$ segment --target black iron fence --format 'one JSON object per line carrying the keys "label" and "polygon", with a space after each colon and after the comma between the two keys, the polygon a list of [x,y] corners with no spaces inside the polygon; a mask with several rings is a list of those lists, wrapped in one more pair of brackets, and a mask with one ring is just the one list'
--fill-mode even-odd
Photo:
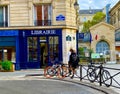
{"label": "black iron fence", "polygon": [[108,67],[105,65],[103,65],[99,64],[101,65],[95,64],[93,65],[79,65],[79,69],[75,70],[77,71],[75,75],[76,75],[75,77],[80,79],[80,81],[84,80],[88,80],[90,82],[94,83],[98,83],[100,86],[105,85],[108,87],[111,86],[117,88],[119,88],[120,90],[120,69]]}

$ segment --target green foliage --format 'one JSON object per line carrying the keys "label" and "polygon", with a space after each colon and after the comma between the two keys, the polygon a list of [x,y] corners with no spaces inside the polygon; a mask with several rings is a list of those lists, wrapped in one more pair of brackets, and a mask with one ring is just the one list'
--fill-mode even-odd
{"label": "green foliage", "polygon": [[84,48],[80,47],[79,46],[78,50],[80,57],[84,57]]}
{"label": "green foliage", "polygon": [[93,53],[93,49],[88,49],[89,53]]}
{"label": "green foliage", "polygon": [[0,60],[0,65],[2,65],[2,62]]}
{"label": "green foliage", "polygon": [[85,32],[88,32],[90,27],[92,26],[92,23],[89,19],[86,23],[85,21],[83,25],[83,30],[81,31]]}
{"label": "green foliage", "polygon": [[105,59],[104,57],[99,57],[101,58],[96,58],[92,59],[92,61],[97,63],[100,62],[104,63]]}
{"label": "green foliage", "polygon": [[94,25],[102,21],[105,16],[105,14],[101,12],[97,12],[93,17],[92,21],[92,25]]}
{"label": "green foliage", "polygon": [[82,53],[84,50],[84,48],[80,47],[78,49],[79,53]]}
{"label": "green foliage", "polygon": [[92,21],[88,20],[87,22],[84,22],[82,32],[88,32],[91,26],[92,26],[102,21],[105,16],[106,15],[102,12],[97,12],[93,17]]}
{"label": "green foliage", "polygon": [[1,63],[2,65],[3,70],[11,70],[12,68],[12,62],[10,61],[4,61]]}

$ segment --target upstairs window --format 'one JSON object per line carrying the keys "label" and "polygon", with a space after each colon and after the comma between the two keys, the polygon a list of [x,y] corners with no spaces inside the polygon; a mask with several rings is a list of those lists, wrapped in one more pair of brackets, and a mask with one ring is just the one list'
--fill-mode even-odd
{"label": "upstairs window", "polygon": [[116,14],[114,13],[112,17],[113,17],[113,24],[117,23],[116,22]]}
{"label": "upstairs window", "polygon": [[119,31],[115,33],[115,41],[120,41],[120,31]]}
{"label": "upstairs window", "polygon": [[120,21],[120,7],[118,10],[118,21]]}
{"label": "upstairs window", "polygon": [[52,8],[50,4],[47,4],[43,5],[34,5],[34,25],[37,26],[47,26],[51,25],[51,18],[52,12]]}
{"label": "upstairs window", "polygon": [[8,26],[8,7],[6,6],[0,6],[0,27],[4,27]]}

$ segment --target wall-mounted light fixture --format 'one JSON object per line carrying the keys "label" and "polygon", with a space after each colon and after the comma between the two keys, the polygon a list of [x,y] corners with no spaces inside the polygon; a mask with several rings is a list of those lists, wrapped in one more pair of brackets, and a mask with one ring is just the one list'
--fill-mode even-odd
{"label": "wall-mounted light fixture", "polygon": [[79,5],[77,1],[78,0],[76,0],[74,4],[74,7],[76,10],[79,9]]}

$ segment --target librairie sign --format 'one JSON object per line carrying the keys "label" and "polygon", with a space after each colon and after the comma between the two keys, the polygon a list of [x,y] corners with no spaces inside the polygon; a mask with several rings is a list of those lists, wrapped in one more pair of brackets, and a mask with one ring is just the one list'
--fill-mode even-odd
{"label": "librairie sign", "polygon": [[60,14],[60,16],[59,14],[56,18],[56,21],[65,21],[65,16],[64,16]]}
{"label": "librairie sign", "polygon": [[56,30],[31,30],[31,35],[39,35],[48,34],[46,35],[51,34],[56,34]]}

